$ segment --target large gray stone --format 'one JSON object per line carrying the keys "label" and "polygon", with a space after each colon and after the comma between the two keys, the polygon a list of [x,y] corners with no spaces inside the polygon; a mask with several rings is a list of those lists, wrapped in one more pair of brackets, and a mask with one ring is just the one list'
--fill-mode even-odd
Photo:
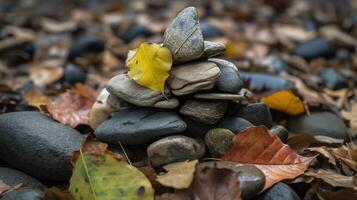
{"label": "large gray stone", "polygon": [[204,48],[204,41],[202,33],[200,27],[199,22],[199,18],[195,7],[188,7],[181,11],[167,28],[164,34],[164,38],[163,42],[164,46],[168,47],[172,53],[173,57],[175,63],[180,63],[193,60],[199,58],[203,54]]}
{"label": "large gray stone", "polygon": [[188,160],[192,160],[201,158],[205,152],[205,148],[204,144],[192,138],[180,135],[176,135],[172,136],[169,136],[161,139],[153,143],[148,147],[147,151],[149,160],[151,164],[155,167],[160,166],[171,163],[183,161]]}
{"label": "large gray stone", "polygon": [[156,138],[161,137],[168,135],[185,131],[186,127],[186,124],[175,112],[167,110],[151,108],[134,108],[120,111],[113,114],[112,118],[103,122],[95,131],[95,135],[99,140],[115,144],[118,144],[119,140],[123,144],[130,145],[141,144],[152,141]]}
{"label": "large gray stone", "polygon": [[51,180],[64,181],[68,180],[71,175],[72,168],[71,167],[70,160],[72,152],[78,150],[84,141],[84,136],[74,129],[56,122],[45,115],[38,112],[25,112],[18,112],[8,113],[0,115],[0,158],[9,164],[31,175]]}
{"label": "large gray stone", "polygon": [[291,132],[300,133],[307,133],[313,135],[322,135],[342,139],[346,139],[348,135],[346,126],[341,118],[332,113],[328,112],[316,112],[309,115],[302,115],[297,117],[293,117],[288,120],[288,128]]}
{"label": "large gray stone", "polygon": [[[106,89],[107,89],[109,93],[115,96],[132,104],[139,106],[151,106],[161,100],[165,98],[161,93],[142,86],[138,84],[129,77],[128,75],[124,74],[119,74],[108,81]],[[169,96],[169,93],[166,89],[165,92],[166,96]]]}
{"label": "large gray stone", "polygon": [[178,95],[184,95],[188,94],[193,93],[200,90],[205,90],[213,88],[214,84],[218,79],[220,75],[220,71],[216,64],[209,62],[197,62],[193,63],[189,63],[176,66],[171,69],[170,76],[168,80],[168,83],[171,89],[173,94]]}
{"label": "large gray stone", "polygon": [[221,92],[234,93],[238,93],[242,87],[243,83],[243,81],[240,77],[238,73],[238,70],[234,64],[228,61],[221,59],[216,58],[212,58],[207,60],[214,63],[219,67],[221,73],[219,78],[216,83],[217,90]]}
{"label": "large gray stone", "polygon": [[34,178],[20,171],[13,169],[4,167],[0,167],[0,180],[11,187],[13,187],[19,184],[21,184],[25,187],[38,188],[43,188],[44,186],[41,182]]}

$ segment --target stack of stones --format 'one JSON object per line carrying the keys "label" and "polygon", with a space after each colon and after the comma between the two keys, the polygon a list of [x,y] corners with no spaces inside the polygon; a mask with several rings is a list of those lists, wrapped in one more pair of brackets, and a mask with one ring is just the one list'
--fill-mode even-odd
{"label": "stack of stones", "polygon": [[[224,44],[204,40],[201,30],[196,9],[192,6],[182,10],[167,28],[164,35],[163,45],[172,52],[174,62],[164,91],[165,96],[161,93],[139,85],[126,74],[120,74],[112,78],[99,96],[92,110],[90,120],[96,136],[99,140],[113,144],[136,145],[149,144],[147,151],[148,160],[152,166],[157,167],[170,163],[201,158],[206,154],[210,157],[221,157],[230,146],[233,136],[248,127],[255,125],[264,125],[269,128],[273,125],[269,109],[264,103],[240,104],[240,100],[252,94],[242,88],[242,80],[235,65],[228,61],[213,57],[222,53],[226,49]],[[278,128],[273,128],[280,133],[285,131]],[[107,119],[110,113],[111,118]]]}

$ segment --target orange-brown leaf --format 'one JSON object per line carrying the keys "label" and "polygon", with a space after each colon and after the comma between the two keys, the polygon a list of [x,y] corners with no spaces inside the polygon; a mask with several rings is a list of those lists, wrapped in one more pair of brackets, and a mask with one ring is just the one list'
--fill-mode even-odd
{"label": "orange-brown leaf", "polygon": [[89,114],[92,106],[95,101],[95,93],[89,86],[81,85],[75,85],[75,87],[68,91],[62,94],[55,100],[47,104],[48,110],[52,117],[61,123],[66,124],[72,127],[76,127],[77,125],[82,124],[89,125]]}
{"label": "orange-brown leaf", "polygon": [[275,183],[285,179],[291,179],[296,177],[303,173],[307,168],[310,161],[315,157],[304,157],[297,154],[287,145],[281,142],[281,140],[275,135],[269,132],[267,128],[263,126],[254,126],[246,129],[234,137],[232,148],[226,152],[222,159],[227,161],[231,161],[243,163],[253,164],[257,167],[262,170],[266,177],[266,181],[265,190]]}

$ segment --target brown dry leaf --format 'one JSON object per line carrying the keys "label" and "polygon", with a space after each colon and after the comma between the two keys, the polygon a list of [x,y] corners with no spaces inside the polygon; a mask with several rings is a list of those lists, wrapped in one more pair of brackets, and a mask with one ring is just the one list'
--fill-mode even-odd
{"label": "brown dry leaf", "polygon": [[109,51],[105,51],[103,54],[103,69],[106,71],[110,71],[114,69],[119,67],[121,64],[119,60]]}
{"label": "brown dry leaf", "polygon": [[294,134],[289,137],[288,140],[287,144],[296,152],[302,153],[305,149],[309,147],[313,144],[317,142],[316,138],[310,134],[300,133],[296,134]]}
{"label": "brown dry leaf", "polygon": [[185,191],[177,191],[174,193],[163,193],[165,194],[157,195],[155,196],[155,200],[196,200],[192,194],[188,191],[184,190]]}
{"label": "brown dry leaf", "polygon": [[47,104],[48,110],[52,117],[61,123],[66,124],[72,127],[76,127],[77,125],[82,124],[89,125],[89,115],[91,108],[95,101],[94,94],[95,94],[94,90],[87,86],[82,84],[76,84],[72,89],[62,94],[57,98],[53,101]]}
{"label": "brown dry leaf", "polygon": [[191,184],[195,171],[196,165],[198,162],[198,160],[195,160],[191,161],[187,161],[174,163],[166,165],[163,168],[168,172],[162,175],[158,175],[156,179],[158,182],[165,186],[170,187],[177,189],[183,189],[188,188]]}
{"label": "brown dry leaf", "polygon": [[357,190],[356,177],[352,176],[345,176],[337,173],[331,170],[318,169],[316,172],[310,171],[304,173],[304,175],[309,176],[311,176],[320,179],[334,187],[341,187],[350,188],[356,190]]}
{"label": "brown dry leaf", "polygon": [[41,92],[37,90],[33,90],[28,92],[23,95],[23,99],[28,103],[28,105],[35,107],[42,111],[44,111],[45,108],[44,107],[52,100],[47,96],[45,95]]}
{"label": "brown dry leaf", "polygon": [[198,199],[203,200],[241,200],[240,194],[241,195],[238,178],[239,173],[233,171],[229,169],[220,169],[215,166],[211,167],[204,165],[198,165],[196,171],[194,180],[191,186],[192,191]]}
{"label": "brown dry leaf", "polygon": [[328,161],[332,164],[336,166],[336,161],[335,157],[334,157],[326,146],[321,146],[323,147],[314,147],[308,148],[305,150],[317,152],[321,154],[328,159]]}
{"label": "brown dry leaf", "polygon": [[265,190],[277,182],[286,179],[292,179],[303,173],[307,168],[310,162],[315,157],[304,157],[297,154],[287,145],[281,142],[281,140],[275,135],[269,132],[267,128],[263,126],[253,126],[246,129],[235,136],[233,140],[233,145],[230,150],[228,150],[222,158],[222,160],[231,161],[242,163],[253,164],[261,170],[262,170],[266,177]]}
{"label": "brown dry leaf", "polygon": [[320,200],[334,200],[338,199],[349,200],[356,200],[357,198],[357,191],[352,189],[341,189],[336,191],[332,191],[322,188],[317,188],[317,189],[316,193]]}
{"label": "brown dry leaf", "polygon": [[53,187],[49,188],[45,188],[44,191],[44,200],[74,200],[74,199],[70,193],[68,192],[63,191],[56,187]]}
{"label": "brown dry leaf", "polygon": [[47,65],[47,64],[42,63],[40,64],[32,64],[30,67],[30,78],[34,83],[34,84],[43,87],[41,86],[46,86],[51,84],[59,80],[62,76],[64,72],[63,68],[62,68],[60,63],[57,64],[59,65],[53,65],[52,63]]}
{"label": "brown dry leaf", "polygon": [[2,194],[11,189],[11,187],[3,182],[4,181],[0,180],[0,198]]}
{"label": "brown dry leaf", "polygon": [[348,110],[343,110],[341,113],[344,119],[348,120],[350,125],[351,130],[355,133],[357,133],[357,103],[356,101],[352,101],[351,104],[351,108]]}

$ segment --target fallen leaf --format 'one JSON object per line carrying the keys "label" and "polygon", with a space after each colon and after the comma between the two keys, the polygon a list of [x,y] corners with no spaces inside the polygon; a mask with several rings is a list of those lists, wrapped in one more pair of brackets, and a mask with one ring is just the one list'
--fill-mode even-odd
{"label": "fallen leaf", "polygon": [[349,121],[350,126],[351,130],[355,133],[357,133],[357,103],[356,101],[352,101],[351,106],[352,107],[348,110],[343,110],[341,113],[342,117],[347,120]]}
{"label": "fallen leaf", "polygon": [[71,194],[67,192],[63,191],[56,187],[52,187],[48,188],[45,188],[44,191],[44,195],[43,199],[46,200],[73,200],[73,198]]}
{"label": "fallen leaf", "polygon": [[198,160],[195,160],[191,161],[187,161],[169,164],[164,166],[163,168],[168,172],[162,175],[158,175],[156,179],[158,182],[165,186],[170,187],[177,189],[181,189],[188,188],[191,184],[195,171],[196,165],[198,162]]}
{"label": "fallen leaf", "polygon": [[293,134],[288,138],[288,142],[287,143],[295,152],[302,153],[304,150],[312,145],[317,142],[316,138],[312,135],[310,134],[300,133],[296,133],[298,134]]}
{"label": "fallen leaf", "polygon": [[239,186],[239,181],[238,177],[239,173],[229,169],[223,169],[217,168],[215,164],[214,167],[211,167],[203,165],[198,165],[196,171],[195,175],[194,180],[191,187],[192,191],[198,199],[203,200],[240,200],[241,198],[240,196],[241,194]]}
{"label": "fallen leaf", "polygon": [[83,148],[77,153],[78,157],[75,163],[72,176],[70,180],[70,185],[69,190],[75,200],[85,199],[88,200],[96,200],[119,199],[117,198],[134,200],[137,199],[143,199],[148,200],[153,199],[154,193],[149,180],[136,168],[130,165],[122,159],[117,157],[113,153],[106,150],[106,144],[94,140],[90,140],[85,143]]}
{"label": "fallen leaf", "polygon": [[269,132],[267,128],[263,126],[253,126],[246,129],[235,136],[233,140],[233,145],[230,150],[228,150],[222,158],[222,160],[231,161],[242,163],[253,164],[261,170],[262,170],[266,177],[265,189],[269,188],[275,183],[285,179],[292,179],[303,173],[307,168],[310,161],[315,157],[304,157],[297,154],[287,145],[281,142],[281,140],[275,135]]}
{"label": "fallen leaf", "polygon": [[3,182],[4,181],[0,180],[0,195],[1,195],[7,191],[11,189],[11,187]]}
{"label": "fallen leaf", "polygon": [[320,179],[334,187],[341,187],[350,188],[356,190],[357,190],[356,178],[353,176],[345,176],[337,173],[331,170],[318,169],[316,172],[310,171],[304,173],[304,175],[309,176],[311,176]]}
{"label": "fallen leaf", "polygon": [[48,64],[44,63],[38,64],[32,64],[30,67],[30,78],[34,83],[34,84],[39,86],[41,87],[49,85],[59,80],[62,76],[64,72],[63,68],[60,66],[63,64],[55,62],[54,64]]}
{"label": "fallen leaf", "polygon": [[162,47],[158,44],[143,42],[140,46],[133,57],[128,57],[127,64],[129,68],[128,74],[134,81],[143,86],[151,89],[157,91],[164,93],[165,82],[169,75],[170,70],[172,65],[172,56],[170,51],[167,47]]}
{"label": "fallen leaf", "polygon": [[81,84],[76,84],[72,89],[62,94],[57,98],[53,101],[47,104],[47,108],[52,117],[61,123],[66,124],[72,127],[76,127],[77,125],[82,124],[89,125],[89,115],[91,108],[95,101],[94,95],[95,93],[91,88],[85,85]]}
{"label": "fallen leaf", "polygon": [[195,197],[191,195],[190,192],[186,191],[177,191],[174,193],[165,193],[160,195],[156,195],[155,198],[155,200],[196,200],[193,198]]}
{"label": "fallen leaf", "polygon": [[31,90],[23,95],[23,99],[28,103],[28,105],[38,108],[39,110],[44,111],[44,107],[52,100],[47,96],[45,95],[41,92],[37,90]]}
{"label": "fallen leaf", "polygon": [[327,147],[324,146],[320,147],[312,147],[305,150],[313,151],[317,152],[326,157],[331,164],[336,165],[336,160],[335,158],[331,153]]}
{"label": "fallen leaf", "polygon": [[262,98],[261,101],[262,102],[266,103],[269,107],[270,108],[284,112],[293,115],[298,115],[305,112],[304,106],[301,100],[289,90],[283,90],[273,93],[272,95]]}
{"label": "fallen leaf", "polygon": [[357,191],[352,189],[345,189],[345,188],[337,190],[338,191],[331,191],[326,189],[320,188],[318,188],[316,192],[316,193],[320,200],[334,200],[338,199],[349,200],[356,200],[357,198]]}

